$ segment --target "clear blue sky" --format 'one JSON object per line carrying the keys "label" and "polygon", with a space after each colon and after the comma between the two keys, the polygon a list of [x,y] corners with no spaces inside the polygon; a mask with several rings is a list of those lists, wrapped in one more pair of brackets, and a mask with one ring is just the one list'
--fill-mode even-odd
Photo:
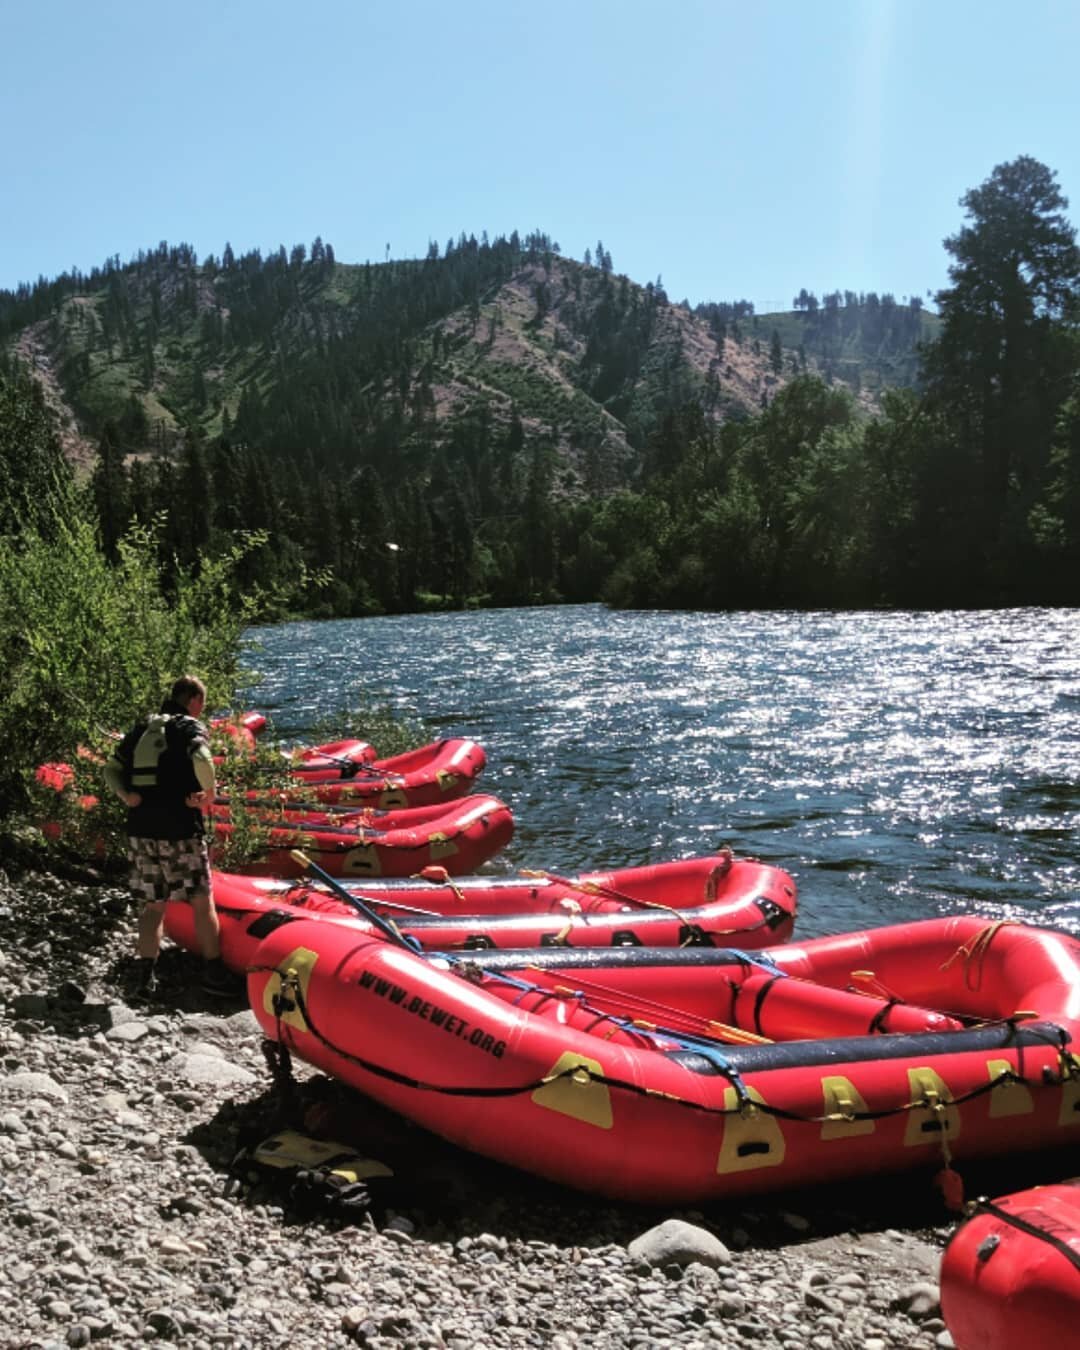
{"label": "clear blue sky", "polygon": [[1054,170],[1080,224],[1080,6],[1073,0],[568,0],[386,0],[315,0],[191,0],[166,6],[139,0],[3,0],[1,12],[0,289],[134,254],[163,240],[193,244],[199,256],[287,246],[322,236],[345,263],[423,255],[431,239],[543,229],[576,258],[602,239],[617,270],[642,283],[660,276],[673,300],[751,299],[760,310],[788,305],[799,288],[924,294],[947,283],[943,239],[963,221],[958,199],[1004,161],[1029,153]]}

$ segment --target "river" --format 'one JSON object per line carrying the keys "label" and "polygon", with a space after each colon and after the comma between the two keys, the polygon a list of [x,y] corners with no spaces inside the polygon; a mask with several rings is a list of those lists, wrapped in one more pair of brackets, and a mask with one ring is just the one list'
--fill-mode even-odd
{"label": "river", "polygon": [[1022,609],[974,612],[746,613],[616,612],[595,605],[282,624],[253,631],[248,661],[261,678],[245,695],[285,741],[304,740],[318,722],[362,701],[423,718],[436,736],[469,735],[485,746],[489,763],[478,787],[501,797],[514,810],[516,837],[492,869],[544,868],[560,872],[652,862],[711,851],[722,845],[789,869],[798,883],[803,937],[961,911],[1080,930],[1080,611]]}

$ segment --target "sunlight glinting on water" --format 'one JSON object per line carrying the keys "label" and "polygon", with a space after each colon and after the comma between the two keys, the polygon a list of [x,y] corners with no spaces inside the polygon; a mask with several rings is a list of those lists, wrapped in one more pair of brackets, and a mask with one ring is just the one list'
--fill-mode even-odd
{"label": "sunlight glinting on water", "polygon": [[789,868],[799,884],[803,935],[969,909],[999,917],[1022,916],[1080,932],[1080,616],[1070,611],[1024,610],[944,613],[748,614],[625,613],[585,606],[292,624],[261,630],[250,663],[265,676],[249,703],[270,713],[279,736],[302,739],[319,719],[363,700],[420,716],[440,735],[473,735],[489,753],[482,788],[500,795],[515,812],[516,838],[494,868],[538,867],[559,871],[637,864],[709,851],[722,844]]}

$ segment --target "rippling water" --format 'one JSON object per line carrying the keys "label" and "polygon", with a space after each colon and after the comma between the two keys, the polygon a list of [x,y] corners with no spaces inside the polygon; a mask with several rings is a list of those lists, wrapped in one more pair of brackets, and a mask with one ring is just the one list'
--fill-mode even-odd
{"label": "rippling water", "polygon": [[421,716],[442,735],[472,735],[490,756],[481,787],[502,797],[516,815],[516,838],[494,867],[534,867],[560,871],[644,863],[709,851],[722,844],[788,868],[799,882],[803,936],[964,910],[1080,929],[1080,612],[1059,610],[923,613],[628,613],[583,606],[289,624],[258,630],[252,663],[264,678],[247,698],[271,716],[281,737],[303,739],[317,720],[363,699]]}

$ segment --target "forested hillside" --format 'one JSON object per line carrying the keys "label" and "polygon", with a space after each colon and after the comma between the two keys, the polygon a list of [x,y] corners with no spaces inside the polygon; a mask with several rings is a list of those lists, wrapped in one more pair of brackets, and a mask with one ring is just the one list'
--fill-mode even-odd
{"label": "forested hillside", "polygon": [[623,483],[627,447],[640,444],[665,409],[702,396],[718,414],[756,411],[778,379],[756,344],[705,325],[651,284],[641,287],[614,273],[610,256],[599,243],[597,266],[565,259],[545,235],[525,239],[460,238],[416,261],[346,266],[321,239],[264,258],[257,252],[198,261],[188,247],[162,245],[124,266],[115,258],[86,277],[68,276],[0,298],[0,327],[12,349],[46,379],[81,431],[98,438],[109,423],[125,454],[173,448],[190,429],[278,448],[365,457],[391,439],[420,457],[447,441],[481,408],[502,431],[516,415],[527,435],[544,434],[573,468],[603,478],[607,459]]}
{"label": "forested hillside", "polygon": [[865,393],[877,399],[887,388],[915,387],[919,380],[921,346],[938,338],[942,326],[937,315],[926,312],[918,296],[898,302],[892,294],[838,292],[825,293],[820,302],[815,294],[804,289],[794,299],[792,312],[751,316],[748,327],[755,340],[768,341],[771,353],[788,349],[795,351],[800,371],[815,370],[828,382],[841,381],[857,394]]}
{"label": "forested hillside", "polygon": [[8,388],[34,378],[39,416],[50,407],[68,460],[85,467],[106,550],[112,553],[130,521],[164,518],[160,549],[182,567],[228,547],[238,531],[262,531],[266,541],[243,560],[246,584],[283,588],[297,574],[321,574],[324,585],[299,603],[322,614],[352,614],[438,605],[603,599],[620,605],[741,606],[1055,602],[1075,594],[1080,525],[1077,519],[1077,249],[1052,172],[1026,157],[1004,166],[963,201],[969,219],[949,241],[954,286],[938,295],[939,316],[888,295],[799,294],[789,314],[757,315],[741,300],[690,308],[670,303],[659,282],[641,286],[618,274],[602,242],[579,263],[545,235],[460,238],[418,260],[347,266],[322,239],[273,254],[209,257],[163,244],[132,261],[0,294],[0,339]]}

